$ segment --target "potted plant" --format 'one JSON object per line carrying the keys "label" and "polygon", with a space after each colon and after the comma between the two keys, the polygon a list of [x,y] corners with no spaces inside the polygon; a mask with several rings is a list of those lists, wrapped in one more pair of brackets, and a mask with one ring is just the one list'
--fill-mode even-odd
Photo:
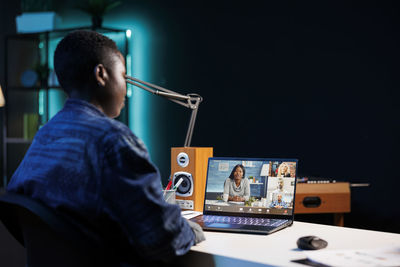
{"label": "potted plant", "polygon": [[21,0],[21,8],[22,14],[16,17],[16,24],[18,33],[28,33],[48,31],[54,30],[60,19],[57,15],[53,10],[53,0]]}
{"label": "potted plant", "polygon": [[108,0],[85,0],[87,1],[83,3],[78,5],[77,8],[91,15],[92,23],[92,28],[94,29],[102,27],[103,17],[105,13],[121,4],[121,2],[120,1]]}
{"label": "potted plant", "polygon": [[245,206],[252,206],[252,203],[256,201],[255,197],[253,196],[251,197],[250,197],[248,201],[245,201]]}

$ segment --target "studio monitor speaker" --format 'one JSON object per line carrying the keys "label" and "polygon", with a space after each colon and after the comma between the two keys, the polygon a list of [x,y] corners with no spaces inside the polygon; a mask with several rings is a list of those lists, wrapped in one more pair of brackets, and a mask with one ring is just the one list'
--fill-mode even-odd
{"label": "studio monitor speaker", "polygon": [[176,192],[176,203],[180,206],[182,210],[188,210],[203,211],[203,206],[205,191],[207,170],[208,158],[213,156],[213,147],[173,147],[171,150],[171,171],[172,183],[173,187],[180,179],[183,179]]}

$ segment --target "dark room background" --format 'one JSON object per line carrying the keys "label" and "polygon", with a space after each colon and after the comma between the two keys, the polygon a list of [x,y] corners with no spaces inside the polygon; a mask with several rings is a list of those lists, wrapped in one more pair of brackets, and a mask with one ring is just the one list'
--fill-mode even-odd
{"label": "dark room background", "polygon": [[[345,215],[345,226],[399,232],[400,212],[398,196],[400,188],[399,161],[399,91],[400,3],[393,1],[359,2],[341,1],[165,1],[161,0],[125,1],[105,16],[104,25],[126,28],[123,23],[119,25],[114,21],[122,18],[125,22],[138,17],[145,19],[153,30],[149,47],[151,69],[150,82],[184,93],[197,93],[205,98],[200,107],[191,146],[213,146],[215,156],[265,157],[296,158],[300,161],[298,171],[301,176],[323,177],[355,183],[370,183],[370,187],[352,189],[352,212]],[[170,147],[183,145],[190,112],[165,100],[153,98],[147,123],[151,133],[151,156],[160,169],[164,184],[170,172]],[[19,12],[17,4],[2,2],[1,7],[1,35],[15,33],[14,18]],[[75,1],[68,1],[58,7],[61,16],[88,25],[90,20],[72,9]],[[2,63],[0,79],[4,77],[4,67]],[[318,221],[320,218],[311,217],[307,219]],[[4,46],[0,58],[4,59]]]}

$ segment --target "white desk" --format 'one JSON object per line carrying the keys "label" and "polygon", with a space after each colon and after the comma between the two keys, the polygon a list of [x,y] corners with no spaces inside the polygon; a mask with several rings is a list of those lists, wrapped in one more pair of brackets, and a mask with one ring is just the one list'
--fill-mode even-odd
{"label": "white desk", "polygon": [[329,246],[324,249],[353,249],[357,248],[362,249],[375,248],[391,246],[400,246],[400,234],[373,231],[342,227],[323,225],[299,222],[295,222],[292,226],[277,232],[270,235],[261,235],[239,234],[216,232],[205,232],[206,240],[196,246],[192,247],[191,251],[181,259],[183,260],[180,266],[217,266],[215,267],[226,266],[232,267],[237,266],[243,267],[258,266],[307,266],[292,262],[290,260],[306,258],[301,250],[297,249],[296,241],[299,237],[309,235],[315,235],[327,241]]}

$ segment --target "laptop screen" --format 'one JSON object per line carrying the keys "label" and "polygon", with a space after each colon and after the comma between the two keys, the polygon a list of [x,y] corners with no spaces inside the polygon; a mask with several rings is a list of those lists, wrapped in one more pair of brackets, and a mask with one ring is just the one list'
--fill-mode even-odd
{"label": "laptop screen", "polygon": [[297,160],[293,159],[261,159],[227,158],[210,158],[208,164],[207,182],[204,207],[204,211],[217,212],[264,214],[279,215],[292,215],[295,190],[295,181],[297,166]]}

